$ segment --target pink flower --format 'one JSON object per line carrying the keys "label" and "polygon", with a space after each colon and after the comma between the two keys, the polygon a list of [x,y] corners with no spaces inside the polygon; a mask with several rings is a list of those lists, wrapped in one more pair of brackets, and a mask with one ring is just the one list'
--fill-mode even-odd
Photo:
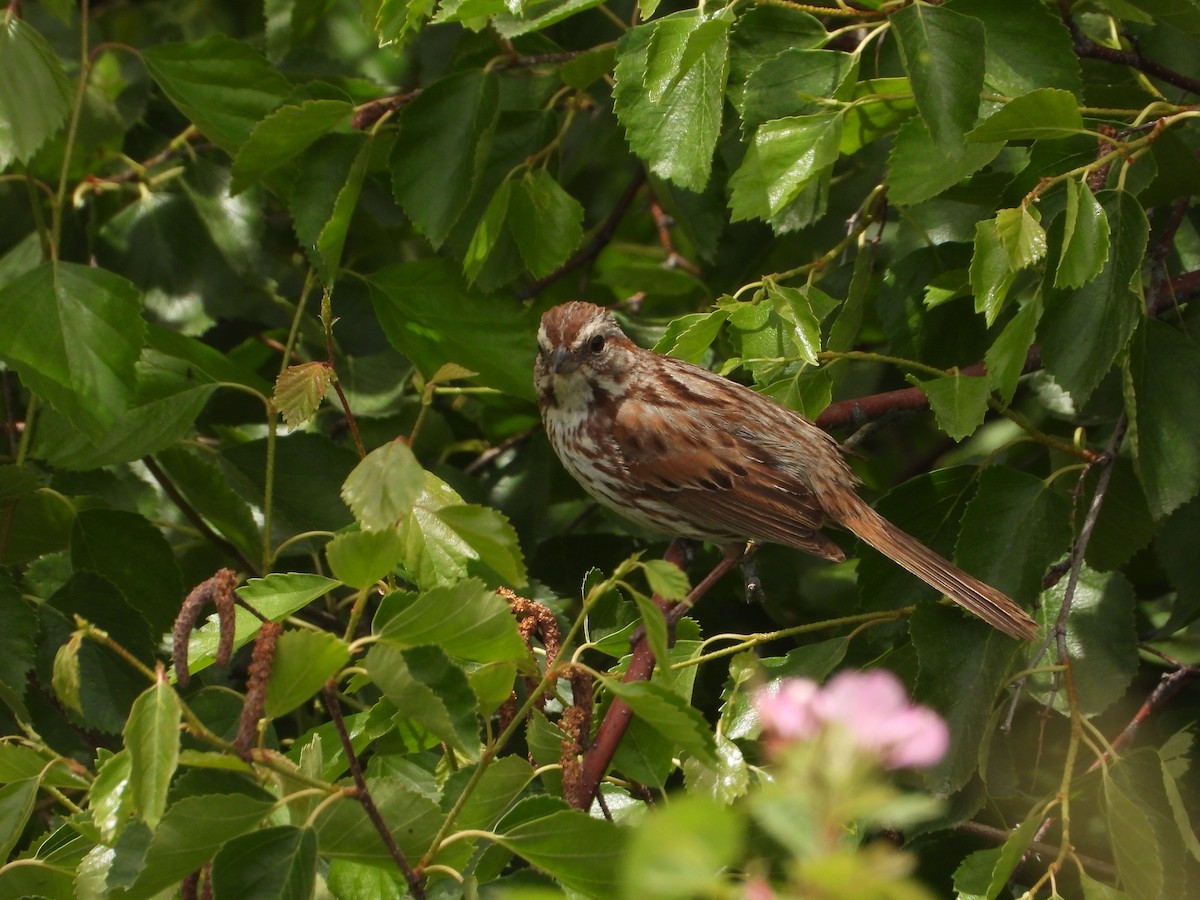
{"label": "pink flower", "polygon": [[831,726],[844,730],[858,748],[877,757],[886,768],[916,768],[933,766],[943,758],[949,747],[949,729],[939,715],[929,708],[910,703],[902,684],[893,673],[880,669],[863,672],[847,671],[838,674],[822,687],[807,679],[785,679],[759,691],[757,706],[764,729],[772,743],[814,739]]}

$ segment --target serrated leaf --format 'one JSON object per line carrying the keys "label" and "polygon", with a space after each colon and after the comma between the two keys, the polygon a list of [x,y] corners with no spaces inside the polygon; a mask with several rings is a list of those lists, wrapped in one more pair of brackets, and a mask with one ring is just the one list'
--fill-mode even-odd
{"label": "serrated leaf", "polygon": [[842,120],[841,112],[828,112],[805,116],[789,117],[768,122],[758,128],[741,166],[730,178],[731,197],[730,203],[732,221],[754,218],[769,219],[780,213],[837,160]]}
{"label": "serrated leaf", "polygon": [[498,111],[499,79],[493,72],[474,68],[450,75],[426,87],[400,113],[398,132],[391,161],[393,191],[398,202],[436,249],[441,246],[466,205],[490,143]]}
{"label": "serrated leaf", "polygon": [[350,134],[334,133],[327,134],[307,149],[299,159],[296,177],[288,201],[297,238],[327,288],[335,282],[351,219],[356,208],[372,155],[373,136],[355,132]]}
{"label": "serrated leaf", "polygon": [[404,548],[403,540],[395,529],[390,528],[377,531],[353,531],[338,535],[325,546],[325,554],[334,575],[345,584],[360,590],[365,589],[391,573],[401,560]]}
{"label": "serrated leaf", "polygon": [[912,118],[900,128],[888,161],[888,169],[885,181],[889,189],[889,200],[902,205],[913,205],[937,196],[979,170],[996,158],[1005,145],[1001,142],[981,143],[965,143],[952,147],[937,146],[924,122],[919,118]]}
{"label": "serrated leaf", "polygon": [[403,441],[393,440],[370,452],[356,467],[342,485],[341,495],[365,531],[393,529],[401,520],[409,514],[421,491],[425,473],[409,447]]}
{"label": "serrated leaf", "polygon": [[[1088,717],[1099,715],[1120,699],[1132,681],[1138,667],[1137,636],[1134,617],[1135,599],[1133,589],[1125,576],[1117,572],[1099,573],[1084,565],[1074,592],[1070,613],[1067,618],[1065,639],[1077,695],[1077,709]],[[1064,601],[1067,579],[1063,578],[1059,583],[1044,593],[1040,619],[1045,622],[1055,622]],[[1067,702],[1048,675],[1038,675],[1033,680],[1039,692],[1047,696],[1053,694],[1056,707],[1066,711]]]}
{"label": "serrated leaf", "polygon": [[602,685],[614,695],[623,700],[633,711],[635,715],[677,747],[711,766],[717,764],[716,746],[714,737],[702,715],[675,692],[656,683],[648,682],[622,682],[605,678]]}
{"label": "serrated leaf", "polygon": [[944,150],[952,150],[963,145],[963,136],[975,124],[984,77],[984,58],[980,50],[985,44],[984,28],[979,21],[940,6],[913,4],[898,11],[889,18],[900,49],[902,61],[911,82],[918,110],[937,146]]}
{"label": "serrated leaf", "polygon": [[992,389],[1006,405],[1011,402],[1019,380],[1023,373],[1029,350],[1033,342],[1042,311],[1041,299],[1035,298],[1026,303],[1005,326],[985,355],[988,379]]}
{"label": "serrated leaf", "polygon": [[1074,137],[1083,132],[1083,123],[1078,104],[1070,91],[1042,88],[1013,99],[967,134],[966,139],[972,142],[1057,139]]}
{"label": "serrated leaf", "polygon": [[0,332],[0,357],[18,372],[25,384],[42,396],[90,438],[99,440],[108,428],[116,424],[130,404],[135,389],[135,368],[146,332],[141,314],[141,295],[135,286],[116,274],[101,269],[69,263],[45,263],[0,287],[0,318],[6,325]]}
{"label": "serrated leaf", "polygon": [[1160,856],[1152,824],[1135,796],[1131,794],[1123,784],[1111,777],[1105,768],[1102,777],[1105,817],[1116,864],[1122,880],[1135,897],[1161,897],[1164,883],[1163,861]]}
{"label": "serrated leaf", "polygon": [[[733,21],[732,11],[725,8],[708,20],[688,11],[630,29],[618,43],[613,108],[626,133],[633,152],[648,162],[651,172],[692,191],[703,191],[709,177],[713,152],[720,133],[725,86],[729,67],[728,30]],[[686,54],[687,43],[694,34],[704,50],[693,58]],[[651,48],[665,43],[677,51]],[[658,90],[646,90],[652,84]]]}
{"label": "serrated leaf", "polygon": [[548,275],[564,263],[582,240],[583,206],[543,169],[536,169],[514,183],[508,210],[507,227],[511,232],[529,273],[536,279]]}
{"label": "serrated leaf", "polygon": [[20,16],[8,15],[0,25],[0,82],[6,86],[0,94],[0,170],[6,170],[13,161],[26,162],[50,136],[55,133],[65,121],[71,105],[70,88],[60,60],[49,43]]}
{"label": "serrated leaf", "polygon": [[997,212],[995,222],[996,233],[1008,256],[1009,266],[1014,272],[1033,266],[1045,256],[1047,248],[1046,235],[1038,220],[1041,216],[1027,204],[1017,208],[1002,209]]}
{"label": "serrated leaf", "polygon": [[178,697],[169,684],[160,681],[144,692],[134,701],[123,733],[130,763],[130,786],[134,807],[140,817],[152,830],[158,826],[167,807],[168,789],[178,763],[181,742],[180,729],[182,712]]}
{"label": "serrated leaf", "polygon": [[960,441],[972,434],[983,421],[987,411],[990,394],[990,386],[987,378],[976,376],[968,376],[959,373],[922,381],[910,375],[908,380],[919,387],[927,396],[940,428],[955,441]]}
{"label": "serrated leaf", "polygon": [[[1098,197],[1111,226],[1111,249],[1100,275],[1064,297],[1048,296],[1038,335],[1045,367],[1060,385],[1070,394],[1078,407],[1084,404],[1126,345],[1142,317],[1140,274],[1148,235],[1148,222],[1139,202],[1126,191],[1103,191]],[[1087,341],[1080,340],[1080,335],[1087,335]]]}
{"label": "serrated leaf", "polygon": [[718,309],[708,313],[698,313],[680,317],[672,320],[663,336],[654,347],[656,352],[669,355],[694,363],[698,362],[709,349],[730,314],[730,310]]}
{"label": "serrated leaf", "polygon": [[1074,41],[1065,23],[1056,11],[1039,0],[1010,0],[1000,5],[991,0],[950,0],[952,10],[982,21],[986,35],[983,55],[985,60],[985,86],[988,91],[1012,97],[1019,97],[1040,88],[1058,88],[1078,95],[1083,91],[1079,60],[1074,51]]}
{"label": "serrated leaf", "polygon": [[274,406],[281,412],[288,427],[297,428],[309,420],[317,410],[327,394],[334,380],[333,370],[324,362],[308,362],[287,367],[277,378],[273,399]]}
{"label": "serrated leaf", "polygon": [[232,155],[245,143],[256,126],[291,93],[291,85],[260,52],[249,45],[217,32],[202,40],[151,46],[142,55],[151,76],[167,96],[208,138]]}
{"label": "serrated leaf", "polygon": [[11,782],[0,787],[0,850],[6,860],[22,836],[33,810],[39,787],[39,777],[30,777]]}
{"label": "serrated leaf", "polygon": [[1099,274],[1108,258],[1109,248],[1109,222],[1101,206],[1085,181],[1068,180],[1066,184],[1066,203],[1062,248],[1055,274],[1055,288],[1079,288]]}
{"label": "serrated leaf", "polygon": [[1193,404],[1200,403],[1200,348],[1183,333],[1161,322],[1145,320],[1132,341],[1129,376],[1133,395],[1128,401],[1133,425],[1131,436],[1135,466],[1152,514],[1157,519],[1174,511],[1200,492],[1200,424],[1195,416],[1179,413],[1196,408]]}
{"label": "serrated leaf", "polygon": [[480,753],[479,727],[476,716],[476,700],[464,672],[437,646],[426,646],[403,650],[390,644],[378,643],[367,654],[364,664],[374,683],[402,717],[414,721],[470,759],[477,759]]}
{"label": "serrated leaf", "polygon": [[741,858],[747,824],[743,816],[725,804],[706,797],[692,796],[673,800],[670,804],[656,809],[642,819],[632,834],[622,873],[624,896],[698,897],[718,895],[726,884],[724,870]]}
{"label": "serrated leaf", "polygon": [[[401,850],[409,860],[419,859],[426,851],[444,817],[436,802],[413,786],[409,778],[390,775],[381,777],[368,777],[367,783],[375,804]],[[352,860],[392,868],[395,863],[361,804],[352,798],[347,797],[336,803],[324,806],[315,823],[321,856],[339,860]]]}
{"label": "serrated leaf", "polygon": [[295,105],[283,106],[261,120],[254,127],[245,143],[241,146],[233,160],[230,194],[236,195],[274,171],[295,159],[324,134],[350,122],[355,112],[352,104],[342,100],[314,99]]}
{"label": "serrated leaf", "polygon": [[402,591],[393,592],[382,600],[374,620],[373,629],[381,641],[402,649],[434,644],[453,656],[485,663],[495,660],[528,658],[528,650],[520,635],[509,605],[478,579],[468,579],[452,585],[436,587],[419,594]]}
{"label": "serrated leaf", "polygon": [[435,514],[468,548],[468,558],[477,559],[496,573],[510,586],[516,588],[524,587],[527,583],[527,572],[516,532],[505,516],[497,510],[482,506],[463,504],[440,507]]}
{"label": "serrated leaf", "polygon": [[[0,621],[5,622],[0,634],[0,700],[17,715],[27,719],[28,715],[24,696],[28,685],[27,676],[35,661],[35,640],[39,630],[37,616],[31,603],[25,599],[7,573],[0,573]],[[5,778],[0,769],[0,784],[9,779]],[[0,468],[0,474],[6,469],[15,467]]]}
{"label": "serrated leaf", "polygon": [[684,599],[690,590],[690,584],[686,572],[674,564],[665,559],[649,559],[640,564],[652,592],[665,600],[679,601]]}
{"label": "serrated leaf", "polygon": [[257,830],[234,838],[222,846],[213,859],[210,879],[216,896],[236,896],[245,900],[307,900],[312,897],[317,882],[318,845],[317,834],[312,828],[283,825]]}
{"label": "serrated leaf", "polygon": [[592,817],[581,811],[565,809],[512,826],[496,836],[497,842],[547,873],[564,886],[587,897],[602,899],[618,895],[617,884],[618,861],[624,851],[625,837],[623,830],[612,823]]}
{"label": "serrated leaf", "polygon": [[328,679],[336,675],[350,658],[349,646],[332,634],[297,629],[283,632],[276,641],[276,651],[266,693],[265,714],[268,718],[280,717],[296,708],[316,694]]}
{"label": "serrated leaf", "polygon": [[818,365],[821,348],[821,330],[820,319],[813,307],[812,293],[829,299],[815,288],[796,288],[780,286],[773,281],[768,281],[765,286],[766,295],[771,300],[777,314],[792,326],[791,340],[801,359],[812,366]]}
{"label": "serrated leaf", "polygon": [[750,74],[740,95],[740,111],[744,130],[748,132],[773,119],[822,112],[824,107],[818,100],[825,99],[849,100],[856,84],[853,75],[857,70],[858,57],[853,54],[824,49],[818,50],[791,48],[764,62]]}

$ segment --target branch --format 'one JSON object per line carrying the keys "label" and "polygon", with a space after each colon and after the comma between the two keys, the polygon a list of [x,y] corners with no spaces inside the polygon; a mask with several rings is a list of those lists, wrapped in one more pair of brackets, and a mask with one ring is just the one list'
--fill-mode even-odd
{"label": "branch", "polygon": [[1071,33],[1074,43],[1074,51],[1078,57],[1095,59],[1133,68],[1193,94],[1200,94],[1200,81],[1161,64],[1142,55],[1140,50],[1120,50],[1098,45],[1085,35],[1077,22],[1071,17],[1067,0],[1058,0],[1063,21]]}
{"label": "branch", "polygon": [[416,900],[425,900],[424,882],[419,872],[413,869],[391,832],[374,802],[364,777],[360,763],[346,728],[341,711],[335,682],[331,678],[322,689],[323,700],[338,733],[348,765],[357,788],[355,796],[361,804],[396,864],[405,876],[411,895]]}

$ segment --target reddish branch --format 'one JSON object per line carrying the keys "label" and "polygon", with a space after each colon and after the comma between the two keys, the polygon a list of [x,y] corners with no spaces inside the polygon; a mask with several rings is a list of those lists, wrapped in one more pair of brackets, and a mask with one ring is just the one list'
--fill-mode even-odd
{"label": "reddish branch", "polygon": [[[1154,711],[1162,706],[1181,689],[1189,679],[1200,677],[1200,666],[1181,666],[1163,675],[1158,684],[1122,731],[1111,743],[1112,753],[1118,752],[1130,743],[1140,728]],[[1089,768],[1089,772],[1100,766],[1103,760],[1110,758],[1111,754],[1107,752],[1104,757],[1095,760]]]}

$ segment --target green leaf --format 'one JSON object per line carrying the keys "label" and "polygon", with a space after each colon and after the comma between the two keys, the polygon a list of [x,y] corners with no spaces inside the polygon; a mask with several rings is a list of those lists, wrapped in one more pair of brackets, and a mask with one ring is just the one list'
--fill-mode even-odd
{"label": "green leaf", "polygon": [[525,659],[529,653],[517,629],[516,621],[508,604],[476,578],[434,588],[420,594],[398,591],[389,594],[381,601],[372,628],[381,641],[401,649],[431,644],[439,646],[450,655],[479,662],[503,659]]}
{"label": "green leaf", "polygon": [[236,896],[245,900],[306,900],[313,896],[317,878],[317,835],[313,829],[284,825],[254,831],[234,838],[221,847],[214,858],[211,873],[213,891],[216,896]]}
{"label": "green leaf", "polygon": [[693,756],[683,761],[683,770],[688,793],[712,798],[722,804],[727,806],[748,793],[750,785],[749,765],[738,745],[728,737],[722,735],[717,737],[718,766],[712,767],[706,766]]}
{"label": "green leaf", "polygon": [[[436,802],[416,789],[409,778],[395,776],[367,777],[368,788],[375,804],[401,850],[410,861],[419,860],[426,851],[444,817]],[[391,868],[395,863],[360,803],[351,797],[347,797],[322,808],[314,824],[322,857],[373,863]]]}
{"label": "green leaf", "polygon": [[305,151],[298,163],[297,175],[288,203],[297,237],[326,286],[335,282],[351,219],[356,208],[372,154],[373,137],[356,132],[351,134],[328,133]]}
{"label": "green leaf", "polygon": [[700,313],[683,316],[672,320],[663,336],[654,347],[655,352],[669,355],[694,363],[699,362],[712,345],[725,321],[729,318],[730,309],[718,309],[708,313]]}
{"label": "green leaf", "polygon": [[59,647],[53,659],[51,684],[56,696],[65,708],[81,715],[83,711],[81,699],[80,664],[79,660],[80,638],[77,633]]}
{"label": "green leaf", "polygon": [[753,218],[768,219],[778,214],[837,160],[842,120],[840,111],[772,120],[758,128],[741,166],[730,178],[732,221]]}
{"label": "green leaf", "polygon": [[1015,272],[1033,266],[1045,256],[1047,248],[1045,232],[1039,222],[1040,214],[1027,204],[1017,208],[1002,209],[997,212],[995,219],[995,231],[1007,254],[1010,269]]}
{"label": "green leaf", "polygon": [[664,559],[649,559],[640,564],[652,592],[665,600],[683,600],[690,591],[690,584],[686,572],[678,566]]}
{"label": "green leaf", "polygon": [[1102,270],[1109,254],[1109,224],[1103,209],[1085,180],[1071,180],[1066,181],[1066,204],[1062,248],[1055,274],[1055,288],[1079,288],[1098,275]]}
{"label": "green leaf", "polygon": [[1145,320],[1132,341],[1129,377],[1132,395],[1126,399],[1132,423],[1131,438],[1135,467],[1152,514],[1157,519],[1174,511],[1200,492],[1200,424],[1195,416],[1181,415],[1180,411],[1195,409],[1200,400],[1200,348],[1181,331],[1154,320]]}
{"label": "green leaf", "polygon": [[672,690],[651,682],[625,682],[604,678],[604,687],[627,704],[636,716],[679,748],[711,766],[717,764],[716,745],[712,732],[700,713]]}
{"label": "green leaf", "polygon": [[270,679],[266,693],[265,714],[269,719],[282,716],[303,704],[319,691],[326,681],[336,675],[350,659],[350,649],[344,641],[328,633],[303,630],[287,630],[279,636]]}
{"label": "green leaf", "polygon": [[1079,60],[1074,51],[1074,42],[1066,25],[1056,11],[1039,0],[1009,0],[1001,5],[989,0],[949,0],[946,8],[982,21],[986,35],[984,44],[985,84],[987,91],[1013,97],[1019,97],[1040,88],[1058,88],[1078,95],[1083,91]]}
{"label": "green leaf", "polygon": [[730,9],[724,9],[707,19],[687,11],[628,30],[618,43],[613,107],[635,154],[648,162],[651,172],[692,191],[702,191],[708,182],[714,149],[720,133],[724,93],[729,67],[729,28],[734,18]]}
{"label": "green leaf", "polygon": [[[845,111],[843,131],[838,151],[843,155],[852,155],[879,138],[895,131],[913,116],[916,110],[908,78],[874,78],[855,82],[850,99],[854,104]],[[920,130],[931,143],[927,130],[921,126]]]}
{"label": "green leaf", "polygon": [[730,71],[729,78],[730,92],[737,106],[741,104],[738,98],[741,87],[752,73],[768,61],[791,49],[813,49],[823,46],[828,39],[827,32],[822,22],[806,11],[790,6],[754,5],[741,12],[733,25],[730,36]]}
{"label": "green leaf", "polygon": [[913,376],[908,377],[909,381],[919,387],[927,396],[940,428],[956,441],[960,441],[972,434],[983,421],[987,411],[990,394],[990,387],[988,378],[968,375],[954,374],[922,381]]}
{"label": "green leaf", "polygon": [[397,139],[392,151],[391,166],[394,194],[400,205],[436,249],[441,246],[466,205],[491,142],[499,107],[499,78],[492,72],[474,68],[453,74],[428,86],[404,108],[399,117]]}
{"label": "green leaf", "polygon": [[25,162],[56,132],[65,121],[71,105],[70,88],[59,58],[49,43],[20,16],[8,14],[0,25],[0,81],[6,88],[0,95],[0,170],[6,170],[14,162]]}
{"label": "green leaf", "polygon": [[524,587],[527,583],[527,574],[516,531],[502,513],[489,507],[463,504],[443,506],[432,513],[443,523],[465,544],[470,558],[479,560],[495,572],[510,586],[516,588]]}
{"label": "green leaf", "polygon": [[744,130],[748,132],[773,119],[820,113],[827,107],[815,100],[826,98],[849,100],[856,84],[853,75],[857,70],[858,57],[852,54],[829,50],[811,50],[792,48],[766,61],[751,73],[741,94],[740,112]]}
{"label": "green leaf", "polygon": [[135,387],[135,368],[145,333],[140,294],[127,280],[102,269],[67,263],[46,263],[0,287],[0,318],[6,325],[0,332],[0,357],[17,371],[26,385],[41,395],[90,438],[97,439],[116,424],[129,405]]}
{"label": "green leaf", "polygon": [[325,554],[334,575],[345,584],[360,590],[367,588],[392,572],[402,559],[404,549],[403,540],[395,529],[390,528],[378,531],[353,531],[339,534],[326,545]]}
{"label": "green leaf", "polygon": [[742,858],[746,823],[740,814],[725,804],[707,797],[690,796],[673,800],[669,805],[658,807],[641,820],[631,836],[621,873],[625,896],[694,897],[718,895],[727,884],[725,870]]}
{"label": "green leaf", "polygon": [[582,238],[583,207],[571,196],[543,169],[537,169],[513,184],[507,223],[529,272],[535,278],[545,277],[559,267],[578,246]]}
{"label": "green leaf", "polygon": [[976,222],[974,246],[970,269],[971,287],[975,297],[975,311],[984,313],[986,322],[989,327],[996,321],[1014,279],[1014,271],[1010,264],[1009,255],[998,233],[995,218]]}
{"label": "green leaf", "polygon": [[0,850],[3,854],[3,858],[8,859],[10,853],[19,841],[32,814],[39,787],[39,779],[35,776],[14,781],[0,788]]}
{"label": "green leaf", "polygon": [[290,366],[278,376],[272,401],[280,412],[289,428],[295,428],[304,424],[313,416],[328,393],[334,379],[334,374],[330,366],[323,362],[310,362]]}
{"label": "green leaf", "polygon": [[446,260],[432,259],[395,265],[375,272],[369,280],[372,304],[388,340],[428,376],[450,360],[480,374],[480,380],[518,398],[534,400],[531,374],[536,352],[536,326],[530,313],[515,304],[498,303],[468,288]]}
{"label": "green leaf", "polygon": [[255,794],[239,793],[210,794],[184,797],[168,807],[146,850],[144,864],[133,883],[122,896],[131,900],[147,900],[176,883],[210,859],[222,844],[252,829],[269,814],[275,804],[274,798],[256,790]]}
{"label": "green leaf", "polygon": [[179,447],[169,447],[154,457],[187,501],[216,531],[235,545],[251,560],[261,559],[261,533],[254,519],[250,506],[230,484],[228,478],[216,463],[212,454],[204,455]]}
{"label": "green leaf", "polygon": [[888,17],[898,42],[904,68],[911,81],[918,111],[939,149],[949,152],[962,146],[964,134],[975,125],[984,78],[984,56],[979,52],[985,41],[983,26],[978,20],[953,12],[950,8],[913,3]]}
{"label": "green leaf", "polygon": [[[263,578],[253,578],[236,590],[242,599],[271,621],[281,621],[338,586],[338,582],[318,575],[305,573],[273,573]],[[189,673],[194,674],[214,663],[219,639],[219,626],[215,613],[208,617],[204,625],[193,632],[188,645]],[[261,619],[239,606],[235,611],[235,628],[234,649],[242,646],[254,638],[262,624]]]}
{"label": "green leaf", "polygon": [[[1138,668],[1137,635],[1134,616],[1135,596],[1129,581],[1121,573],[1098,573],[1085,565],[1080,574],[1067,620],[1065,638],[1078,700],[1078,708],[1086,716],[1098,716],[1124,695]],[[1065,577],[1044,594],[1040,619],[1045,622],[1056,622],[1063,602],[1067,581]],[[1038,675],[1033,680],[1038,690],[1048,698],[1053,694],[1056,707],[1066,712],[1068,703],[1050,675]]]}
{"label": "green leaf", "polygon": [[509,11],[494,17],[491,24],[502,38],[509,39],[547,27],[576,13],[599,5],[600,0],[529,0],[519,7],[522,11],[519,15]]}
{"label": "green leaf", "polygon": [[625,843],[624,831],[614,824],[592,817],[581,811],[564,809],[542,817],[520,823],[498,835],[497,842],[551,876],[565,887],[586,897],[603,899],[618,896],[617,874]]}
{"label": "green leaf", "polygon": [[1071,541],[1071,501],[1055,491],[1042,479],[1004,466],[992,465],[982,471],[975,497],[968,503],[954,557],[958,564],[985,582],[1028,605],[1041,593],[1043,579],[1048,568],[1062,558]]}
{"label": "green leaf", "polygon": [[935,144],[925,123],[921,119],[915,118],[905,123],[898,132],[888,163],[886,182],[889,189],[889,200],[902,205],[912,205],[937,196],[990,163],[1004,147],[1003,143],[969,143],[944,147]]}
{"label": "green leaf", "polygon": [[1083,132],[1084,128],[1078,104],[1072,93],[1062,90],[1043,88],[1013,99],[967,134],[967,140],[973,142],[1026,140],[1048,140],[1074,137]]}
{"label": "green leaf", "polygon": [[[1049,297],[1039,328],[1039,337],[1045,366],[1061,387],[1071,394],[1077,406],[1082,406],[1124,348],[1142,316],[1140,296],[1140,275],[1148,234],[1148,221],[1138,201],[1125,191],[1103,191],[1099,198],[1110,223],[1112,238],[1110,253],[1099,276],[1082,287],[1063,297]],[[1080,340],[1080,335],[1088,335],[1087,341]]]}
{"label": "green leaf", "polygon": [[372,451],[358,464],[344,482],[341,493],[343,498],[365,531],[392,529],[410,512],[421,491],[424,471],[406,443],[395,439]]}
{"label": "green leaf", "polygon": [[261,120],[278,107],[292,90],[291,85],[260,52],[248,45],[218,33],[199,41],[151,46],[143,52],[142,57],[152,77],[170,100],[213,142],[232,155],[245,143]]}
{"label": "green leaf", "polygon": [[507,225],[508,212],[513,192],[513,181],[505,180],[495,191],[475,229],[464,259],[464,273],[473,284],[494,254],[508,248],[509,243],[516,243]]}
{"label": "green leaf", "polygon": [[294,160],[318,139],[330,131],[350,123],[354,110],[352,104],[340,100],[317,99],[281,107],[257,123],[246,141],[237,152],[232,164],[231,195],[236,195],[274,171]]}
{"label": "green leaf", "polygon": [[1159,897],[1163,895],[1164,879],[1164,864],[1151,820],[1143,808],[1143,804],[1127,785],[1109,775],[1105,767],[1102,771],[1104,810],[1108,834],[1121,880],[1134,897]]}
{"label": "green leaf", "polygon": [[947,796],[963,787],[978,772],[980,747],[986,743],[992,710],[1007,685],[1010,664],[1021,648],[1005,636],[978,621],[969,621],[957,610],[934,604],[920,604],[910,621],[910,632],[920,666],[920,674],[916,689],[916,699],[931,706],[946,719],[954,739],[948,757],[927,773],[927,785],[936,795]]}
{"label": "green leaf", "polygon": [[819,298],[830,299],[815,287],[797,288],[781,286],[773,281],[766,281],[765,291],[777,314],[793,327],[790,338],[801,359],[813,367],[819,364],[818,354],[821,350],[821,319],[813,307],[813,300]]}
{"label": "green leaf", "polygon": [[373,681],[383,694],[396,708],[400,716],[412,720],[470,759],[477,759],[480,753],[480,740],[475,697],[464,673],[438,646],[426,646],[403,650],[389,644],[381,643],[374,645],[363,662]]}
{"label": "green leaf", "polygon": [[[0,634],[0,700],[19,716],[29,718],[24,698],[28,686],[27,675],[35,661],[35,639],[39,630],[37,616],[30,602],[25,600],[7,573],[0,573],[0,621],[5,622]],[[0,782],[8,781],[0,768]]]}
{"label": "green leaf", "polygon": [[180,748],[180,728],[182,712],[178,697],[170,684],[160,681],[140,695],[133,705],[123,734],[130,761],[130,785],[134,807],[143,822],[153,830],[158,827],[167,806],[167,791],[178,764]]}
{"label": "green leaf", "polygon": [[155,633],[168,630],[175,618],[184,595],[180,571],[170,545],[159,530],[141,515],[120,510],[100,509],[84,509],[77,515],[72,525],[70,549],[72,566],[75,571],[92,571],[102,576],[120,589],[128,603],[142,615]]}

